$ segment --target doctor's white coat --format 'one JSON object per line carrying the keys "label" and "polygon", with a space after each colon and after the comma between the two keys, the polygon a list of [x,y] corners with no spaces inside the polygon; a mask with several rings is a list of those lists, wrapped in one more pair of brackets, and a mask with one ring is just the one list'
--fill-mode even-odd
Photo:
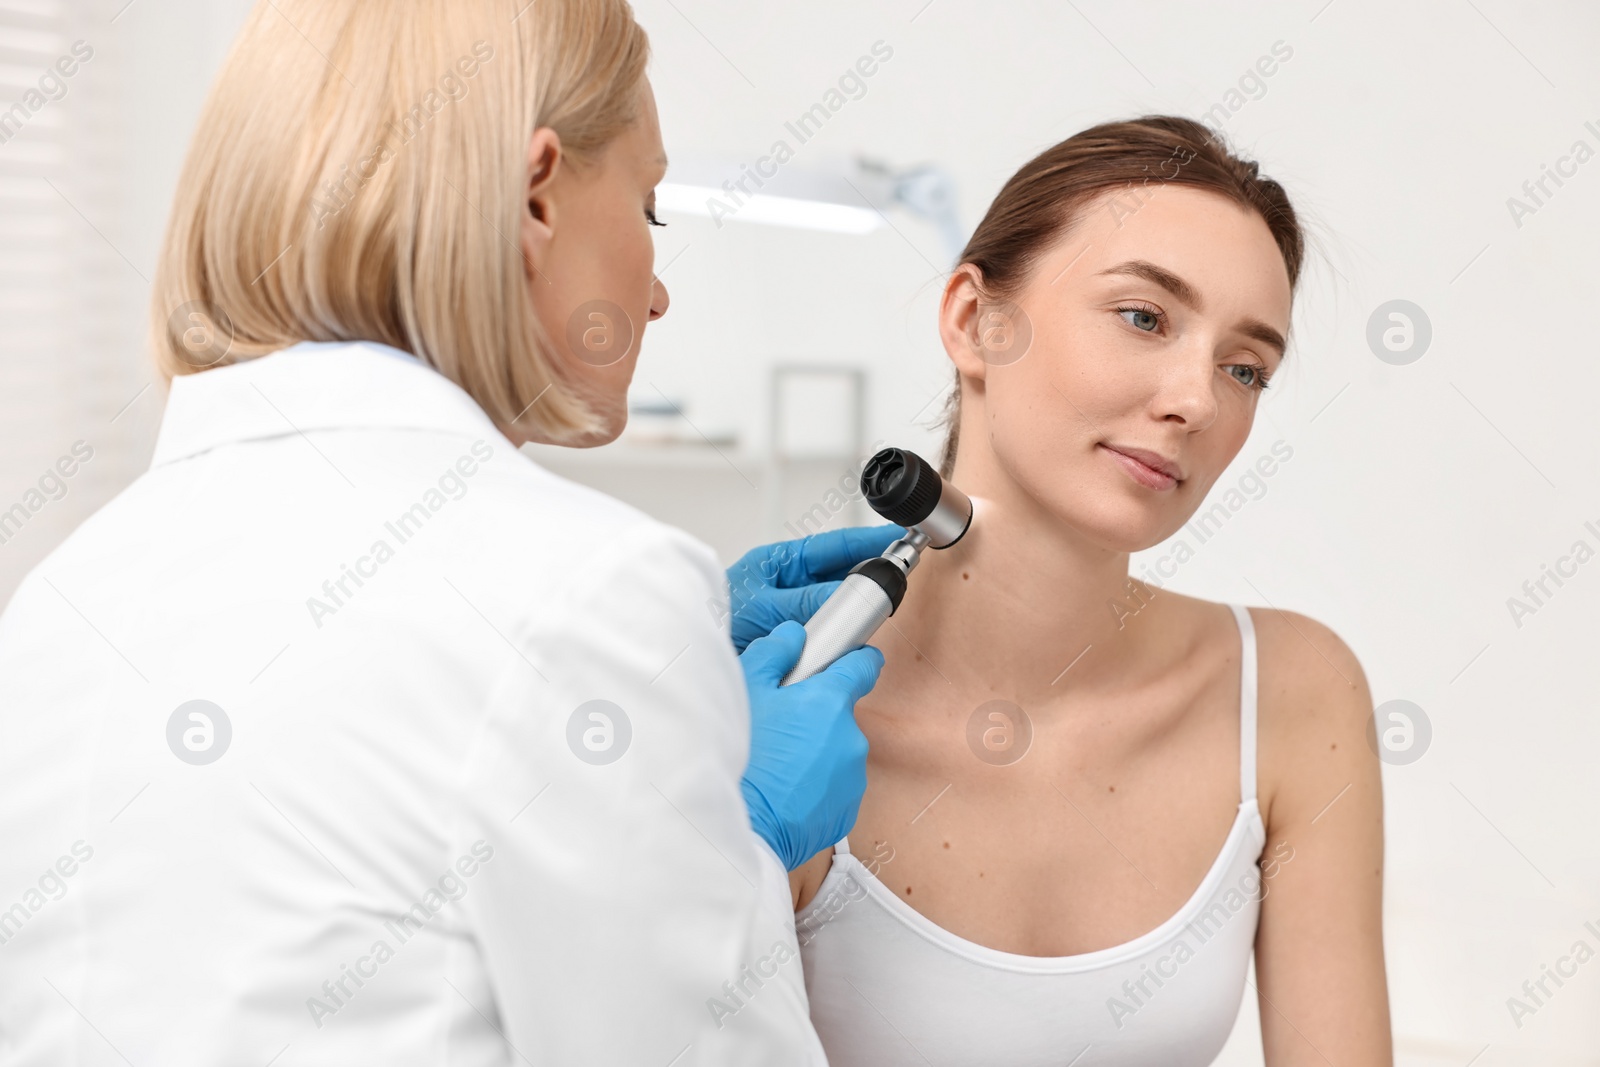
{"label": "doctor's white coat", "polygon": [[463,390],[407,354],[374,344],[308,344],[175,380],[151,468],[30,573],[0,619],[0,1065],[225,1065],[753,1065],[823,1062],[808,1015],[783,867],[749,828],[738,785],[748,753],[748,697],[727,635],[725,578],[707,546],[621,503],[552,475],[515,450]]}

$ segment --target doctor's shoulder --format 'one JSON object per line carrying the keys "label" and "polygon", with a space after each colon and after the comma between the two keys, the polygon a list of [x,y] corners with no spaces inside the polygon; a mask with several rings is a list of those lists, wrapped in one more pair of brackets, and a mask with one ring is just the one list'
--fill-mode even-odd
{"label": "doctor's shoulder", "polygon": [[492,441],[479,442],[492,458],[482,464],[484,495],[467,534],[483,564],[501,569],[503,586],[545,590],[603,579],[608,573],[630,572],[641,594],[683,598],[695,611],[704,612],[724,586],[724,574],[713,550],[697,538],[625,502],[547,470],[497,434]]}

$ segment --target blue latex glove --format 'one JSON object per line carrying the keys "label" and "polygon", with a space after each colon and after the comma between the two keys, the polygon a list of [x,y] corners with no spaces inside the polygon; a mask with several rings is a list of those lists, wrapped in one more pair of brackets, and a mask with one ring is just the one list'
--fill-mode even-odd
{"label": "blue latex glove", "polygon": [[804,627],[796,621],[784,621],[767,636],[752,641],[741,657],[751,708],[751,754],[741,785],[753,828],[770,845],[790,872],[846,836],[855,823],[866,782],[867,741],[854,720],[854,704],[874,687],[885,660],[877,649],[869,645],[846,654],[825,670],[792,686],[780,687],[779,682],[798,660],[804,645]]}
{"label": "blue latex glove", "polygon": [[735,649],[742,653],[752,641],[771,632],[779,623],[790,619],[804,624],[838,586],[853,565],[881,554],[891,543],[905,535],[905,528],[892,523],[874,527],[853,527],[819,533],[804,538],[760,546],[744,554],[727,572],[730,599],[731,635]]}

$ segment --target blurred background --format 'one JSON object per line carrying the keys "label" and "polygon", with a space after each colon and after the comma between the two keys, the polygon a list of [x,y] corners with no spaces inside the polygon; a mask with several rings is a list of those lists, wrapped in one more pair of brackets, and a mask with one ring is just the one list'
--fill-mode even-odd
{"label": "blurred background", "polygon": [[[1004,179],[1040,149],[1099,121],[1165,111],[1204,120],[1287,187],[1313,239],[1287,363],[1261,406],[1254,434],[1213,494],[1213,521],[1134,558],[1134,573],[1198,596],[1297,610],[1330,624],[1362,658],[1377,703],[1387,797],[1386,933],[1398,1061],[1409,1067],[1600,1064],[1600,962],[1587,962],[1530,1013],[1510,1003],[1581,941],[1600,952],[1600,712],[1596,708],[1600,595],[1600,459],[1594,438],[1600,347],[1583,322],[1594,305],[1600,220],[1600,7],[1590,3],[1481,0],[1154,3],[934,0],[753,4],[736,0],[634,0],[655,49],[651,72],[673,168],[663,191],[656,269],[673,293],[671,313],[648,331],[623,439],[587,453],[529,447],[536,460],[691,530],[729,561],[755,543],[870,518],[846,494],[864,457],[884,442],[937,455],[937,419],[952,375],[933,324],[944,272]],[[0,0],[0,516],[0,601],[72,529],[147,468],[164,401],[144,347],[146,296],[172,191],[197,109],[249,6],[244,0]],[[723,191],[783,140],[794,153],[757,200]],[[1248,992],[1224,1065],[1260,1064],[1255,997]],[[77,459],[74,476],[55,483],[44,475],[64,455]],[[1280,463],[1268,479],[1245,472],[1276,447]],[[864,56],[874,73],[841,84]],[[1179,539],[1194,557],[1172,566]]]}

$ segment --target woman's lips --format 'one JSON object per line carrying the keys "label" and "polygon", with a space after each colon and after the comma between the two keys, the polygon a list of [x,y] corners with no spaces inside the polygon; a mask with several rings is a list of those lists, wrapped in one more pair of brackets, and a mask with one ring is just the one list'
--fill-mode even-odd
{"label": "woman's lips", "polygon": [[1179,479],[1168,473],[1107,445],[1102,444],[1098,446],[1104,449],[1135,482],[1148,488],[1156,490],[1166,490],[1174,487]]}

